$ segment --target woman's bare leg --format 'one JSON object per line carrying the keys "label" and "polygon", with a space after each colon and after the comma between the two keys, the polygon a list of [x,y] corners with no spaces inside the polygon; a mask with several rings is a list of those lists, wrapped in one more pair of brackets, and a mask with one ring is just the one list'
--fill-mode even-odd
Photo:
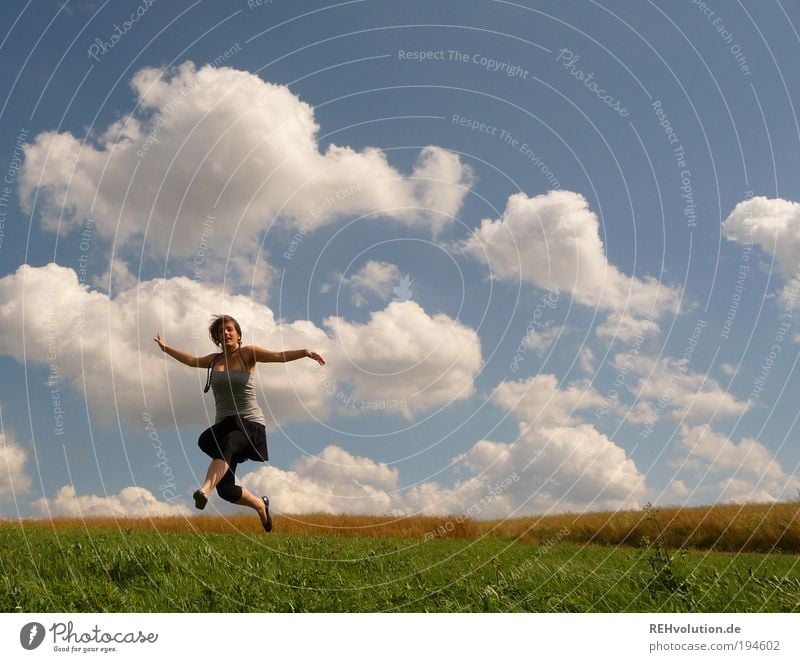
{"label": "woman's bare leg", "polygon": [[206,497],[210,495],[213,490],[229,469],[228,463],[221,459],[213,459],[208,468],[206,478],[201,490]]}
{"label": "woman's bare leg", "polygon": [[[207,473],[206,480],[201,490],[205,496],[208,496],[228,472],[230,468],[228,464],[224,460],[218,459],[214,459],[209,466]],[[242,487],[242,494],[239,500],[234,503],[241,505],[247,506],[256,510],[263,525],[267,522],[267,511],[264,502],[261,497],[256,497],[246,489]]]}
{"label": "woman's bare leg", "polygon": [[239,505],[242,505],[250,507],[257,511],[262,522],[262,525],[266,520],[266,509],[264,503],[261,498],[255,496],[243,487],[242,489],[242,496],[239,501],[235,502]]}

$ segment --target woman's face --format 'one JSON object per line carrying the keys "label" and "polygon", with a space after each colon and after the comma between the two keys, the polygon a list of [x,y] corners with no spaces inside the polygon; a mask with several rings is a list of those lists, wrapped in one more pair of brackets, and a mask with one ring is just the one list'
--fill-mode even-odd
{"label": "woman's face", "polygon": [[227,350],[233,350],[237,348],[239,344],[240,337],[233,322],[227,320],[222,327],[219,338],[223,347]]}

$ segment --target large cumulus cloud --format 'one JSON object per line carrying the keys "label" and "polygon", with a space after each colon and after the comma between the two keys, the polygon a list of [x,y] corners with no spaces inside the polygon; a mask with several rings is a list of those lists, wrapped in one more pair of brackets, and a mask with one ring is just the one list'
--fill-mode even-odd
{"label": "large cumulus cloud", "polygon": [[564,388],[560,388],[556,376],[549,374],[540,374],[523,381],[505,381],[499,384],[492,395],[491,400],[500,407],[515,414],[519,419],[540,424],[569,425],[580,421],[576,414],[581,410],[602,405],[606,400],[587,382],[576,381]]}
{"label": "large cumulus cloud", "polygon": [[[788,307],[795,307],[800,296],[800,203],[779,198],[772,199],[761,196],[756,196],[749,199],[739,202],[722,224],[722,233],[725,238],[743,246],[743,252],[757,245],[761,250],[774,257],[777,262],[778,272],[783,276],[785,283],[784,287],[779,293],[780,300]],[[740,269],[747,268],[748,264],[741,264]]]}
{"label": "large cumulus cloud", "polygon": [[148,248],[156,256],[190,257],[198,246],[204,220],[214,217],[213,246],[220,261],[230,256],[252,255],[257,236],[277,217],[310,229],[346,214],[372,214],[438,230],[456,214],[473,179],[471,171],[453,153],[432,145],[421,149],[412,174],[405,176],[390,165],[385,152],[372,146],[359,150],[330,143],[322,152],[314,109],[284,85],[270,83],[249,72],[184,63],[169,71],[147,67],[137,72],[130,83],[138,105],[104,131],[95,131],[84,140],[67,132],[42,132],[25,149],[25,162],[18,181],[24,211],[38,211],[44,227],[62,232],[78,228],[86,217],[94,219],[99,234],[124,246],[131,238],[145,235]]}
{"label": "large cumulus cloud", "polygon": [[746,200],[739,202],[722,224],[722,233],[726,239],[745,245],[750,244],[757,245],[766,252],[775,256],[782,272],[787,276],[795,275],[800,265],[800,203],[778,198],[772,199],[762,196],[756,196]]}
{"label": "large cumulus cloud", "polygon": [[[23,360],[33,369],[40,368],[42,378],[52,376],[53,370],[45,368],[53,363],[57,377],[85,395],[93,422],[108,425],[117,417],[142,426],[142,412],[147,411],[157,426],[205,425],[214,418],[213,401],[201,394],[206,371],[186,367],[162,353],[152,340],[156,332],[162,333],[169,344],[199,356],[215,351],[205,330],[213,313],[228,312],[243,323],[246,341],[277,348],[316,347],[323,352],[330,346],[326,333],[305,322],[277,323],[270,309],[239,295],[227,295],[219,289],[181,277],[146,281],[112,298],[83,284],[74,270],[51,263],[42,267],[20,266],[17,271],[0,279],[0,321],[6,331],[0,338],[0,354]],[[322,382],[313,373],[314,364],[299,366],[297,362],[258,371],[259,388],[274,406],[272,410],[283,422],[312,415],[325,416],[329,407]],[[292,388],[287,390],[286,373],[291,375]]]}
{"label": "large cumulus cloud", "polygon": [[352,383],[351,397],[356,401],[371,403],[392,402],[410,419],[416,409],[420,411],[470,397],[475,393],[474,378],[483,365],[480,338],[473,329],[443,313],[428,315],[416,301],[392,301],[385,309],[371,313],[369,322],[361,324],[351,322],[341,317],[328,317],[324,324],[331,329],[337,341],[337,355],[331,363],[332,370],[342,380]]}
{"label": "large cumulus cloud", "polygon": [[53,517],[143,517],[187,516],[191,512],[186,505],[160,501],[147,489],[133,486],[122,489],[118,494],[101,496],[97,495],[77,495],[74,485],[65,485],[51,498],[41,498],[33,502],[33,507],[42,515]]}
{"label": "large cumulus cloud", "polygon": [[578,417],[576,411],[599,402],[599,396],[588,385],[576,383],[561,390],[552,375],[543,376],[522,382],[502,383],[494,392],[491,401],[520,419],[518,438],[510,443],[483,439],[452,460],[456,480],[451,484],[429,480],[405,487],[400,485],[398,469],[367,458],[354,456],[335,445],[328,446],[319,455],[300,459],[289,472],[272,467],[261,467],[243,477],[242,481],[252,491],[269,494],[278,508],[286,512],[369,513],[374,514],[421,515],[464,514],[481,518],[495,518],[565,511],[603,510],[641,505],[652,492],[634,463],[620,446]]}
{"label": "large cumulus cloud", "polygon": [[705,423],[698,425],[682,425],[679,432],[680,447],[673,461],[675,465],[693,479],[692,484],[701,483],[699,490],[703,495],[714,500],[745,502],[768,502],[796,498],[800,487],[800,478],[785,472],[776,457],[757,439],[744,437],[737,443],[726,436],[713,430],[709,424]]}
{"label": "large cumulus cloud", "polygon": [[[491,267],[493,275],[501,280],[530,282],[540,287],[569,292],[578,303],[610,312],[618,319],[621,314],[628,320],[621,332],[621,339],[629,341],[631,320],[652,317],[657,318],[669,312],[677,312],[681,293],[676,287],[661,283],[653,277],[638,278],[625,275],[607,259],[601,239],[599,221],[583,196],[574,192],[559,190],[532,197],[520,192],[509,197],[502,219],[484,219],[479,228],[460,246],[466,253]],[[607,324],[599,333],[605,336],[614,335]]]}
{"label": "large cumulus cloud", "polygon": [[615,356],[613,366],[622,373],[635,375],[638,379],[627,386],[637,397],[638,402],[626,415],[628,422],[654,425],[662,414],[674,420],[696,423],[711,420],[715,417],[739,416],[749,409],[748,402],[738,400],[735,396],[726,390],[710,375],[689,370],[690,361],[686,358],[659,358],[645,354],[632,355],[620,353]]}
{"label": "large cumulus cloud", "polygon": [[257,388],[269,424],[328,417],[334,407],[346,408],[349,404],[336,396],[352,384],[348,397],[371,403],[404,400],[403,407],[389,407],[389,411],[410,416],[415,412],[473,395],[473,380],[482,364],[479,339],[475,331],[442,313],[429,315],[415,301],[391,302],[386,309],[374,312],[368,324],[356,324],[338,316],[324,320],[329,332],[307,320],[277,321],[271,309],[242,295],[227,295],[221,289],[183,277],[147,280],[112,297],[90,289],[72,269],[52,263],[42,267],[23,266],[0,280],[0,321],[5,331],[0,338],[0,353],[41,367],[43,379],[50,374],[44,367],[55,364],[57,376],[85,394],[94,421],[108,424],[118,416],[141,425],[143,411],[147,411],[156,425],[205,425],[215,417],[210,393],[203,399],[204,370],[190,368],[161,353],[151,338],[160,331],[169,345],[200,356],[216,351],[205,330],[212,315],[224,312],[233,316],[243,325],[244,342],[274,349],[308,348],[317,350],[330,361],[325,369],[308,360],[262,365],[256,372]]}

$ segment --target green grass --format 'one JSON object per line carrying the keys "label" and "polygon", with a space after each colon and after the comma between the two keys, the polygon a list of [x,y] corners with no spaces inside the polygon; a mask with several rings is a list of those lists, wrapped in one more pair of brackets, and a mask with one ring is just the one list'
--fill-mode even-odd
{"label": "green grass", "polygon": [[800,611],[800,557],[790,554],[737,554],[696,551],[677,554],[658,548],[603,547],[561,542],[549,546],[489,539],[473,541],[348,538],[290,534],[250,537],[245,535],[164,533],[155,531],[68,528],[52,529],[0,525],[0,558],[4,579],[0,587],[0,612],[105,612],[377,611],[676,612],[795,612]]}

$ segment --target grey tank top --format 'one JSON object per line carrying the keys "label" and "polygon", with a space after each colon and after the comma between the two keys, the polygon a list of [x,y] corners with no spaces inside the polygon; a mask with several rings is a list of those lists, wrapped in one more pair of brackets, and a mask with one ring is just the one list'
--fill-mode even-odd
{"label": "grey tank top", "polygon": [[215,423],[219,423],[226,417],[232,415],[238,415],[243,419],[253,421],[264,425],[266,424],[263,412],[256,399],[253,373],[239,370],[233,370],[221,371],[213,370],[211,384],[214,395],[216,407],[216,414]]}

